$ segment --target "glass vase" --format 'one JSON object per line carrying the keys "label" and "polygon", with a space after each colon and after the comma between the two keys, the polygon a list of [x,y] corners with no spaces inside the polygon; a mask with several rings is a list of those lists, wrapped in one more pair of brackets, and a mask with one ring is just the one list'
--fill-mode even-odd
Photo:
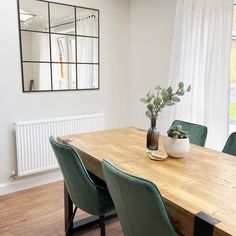
{"label": "glass vase", "polygon": [[152,150],[158,150],[159,136],[159,132],[156,127],[156,118],[151,118],[151,125],[147,132],[147,149]]}

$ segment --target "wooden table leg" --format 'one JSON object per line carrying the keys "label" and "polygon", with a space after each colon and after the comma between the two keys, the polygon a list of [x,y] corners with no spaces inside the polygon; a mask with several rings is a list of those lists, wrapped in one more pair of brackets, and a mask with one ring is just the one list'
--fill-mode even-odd
{"label": "wooden table leg", "polygon": [[[65,225],[65,233],[67,229],[71,218],[73,213],[73,204],[67,189],[65,182],[64,183],[64,209]],[[73,224],[71,224],[69,231],[69,235],[71,235],[73,231]]]}

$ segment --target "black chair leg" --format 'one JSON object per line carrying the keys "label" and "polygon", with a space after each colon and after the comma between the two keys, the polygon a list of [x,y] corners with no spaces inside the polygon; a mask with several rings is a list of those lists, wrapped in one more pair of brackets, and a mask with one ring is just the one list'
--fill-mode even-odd
{"label": "black chair leg", "polygon": [[105,216],[103,215],[99,217],[99,221],[101,233],[101,236],[105,236]]}
{"label": "black chair leg", "polygon": [[65,235],[68,236],[70,235],[70,229],[72,224],[73,226],[73,220],[77,210],[77,208],[76,206],[71,217],[67,228],[66,233]]}

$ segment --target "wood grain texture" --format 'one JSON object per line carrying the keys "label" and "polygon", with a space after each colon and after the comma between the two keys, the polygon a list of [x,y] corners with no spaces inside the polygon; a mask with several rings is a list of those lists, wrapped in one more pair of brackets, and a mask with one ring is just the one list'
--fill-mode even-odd
{"label": "wood grain texture", "polygon": [[[167,205],[170,214],[179,230],[185,235],[193,235],[195,214],[202,211],[221,222],[214,227],[214,236],[232,235],[236,235],[236,157],[209,149],[194,145],[191,145],[189,153],[186,158],[180,159],[176,159],[168,158],[163,161],[151,161],[145,151],[146,139],[146,132],[133,128],[124,128],[69,136],[59,137],[59,141],[68,143],[74,147],[80,154],[87,168],[100,177],[104,179],[102,171],[101,162],[104,158],[110,161],[120,169],[130,174],[153,181],[159,189]],[[160,149],[163,150],[163,137],[160,137]]]}
{"label": "wood grain texture", "polygon": [[[3,196],[0,196],[0,236],[64,236],[64,199],[63,181],[58,182],[42,186]],[[119,221],[117,218],[106,222],[106,236],[123,236]],[[79,232],[73,235],[100,236],[100,229],[97,225]],[[77,209],[76,220],[86,217],[88,214]]]}

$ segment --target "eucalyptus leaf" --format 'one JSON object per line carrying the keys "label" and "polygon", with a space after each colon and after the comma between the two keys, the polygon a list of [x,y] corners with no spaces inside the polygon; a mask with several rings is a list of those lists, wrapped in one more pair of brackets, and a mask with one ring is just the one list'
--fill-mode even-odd
{"label": "eucalyptus leaf", "polygon": [[191,85],[189,85],[187,89],[187,92],[190,92],[191,90]]}
{"label": "eucalyptus leaf", "polygon": [[151,113],[153,110],[153,105],[152,104],[148,104],[147,107],[147,108]]}
{"label": "eucalyptus leaf", "polygon": [[176,102],[180,102],[180,98],[176,96],[172,96],[171,99],[172,101]]}
{"label": "eucalyptus leaf", "polygon": [[169,92],[166,90],[162,90],[162,93],[161,94],[163,99],[165,99],[169,96]]}
{"label": "eucalyptus leaf", "polygon": [[140,101],[146,104],[147,100],[145,98],[141,98]]}
{"label": "eucalyptus leaf", "polygon": [[180,82],[178,86],[180,87],[178,88],[184,88],[184,83],[182,82]]}
{"label": "eucalyptus leaf", "polygon": [[151,118],[152,116],[150,111],[146,111],[145,114],[147,117]]}
{"label": "eucalyptus leaf", "polygon": [[167,92],[168,90],[169,94],[172,94],[173,90],[172,87],[168,87]]}
{"label": "eucalyptus leaf", "polygon": [[156,98],[154,101],[154,105],[159,106],[161,104],[162,100],[161,98]]}
{"label": "eucalyptus leaf", "polygon": [[177,95],[182,96],[186,93],[185,92],[183,88],[181,88],[179,92],[178,91]]}
{"label": "eucalyptus leaf", "polygon": [[166,103],[166,106],[171,106],[175,104],[176,103],[170,100],[169,99]]}
{"label": "eucalyptus leaf", "polygon": [[147,98],[147,102],[149,102],[155,97],[153,93],[149,94],[149,96]]}

